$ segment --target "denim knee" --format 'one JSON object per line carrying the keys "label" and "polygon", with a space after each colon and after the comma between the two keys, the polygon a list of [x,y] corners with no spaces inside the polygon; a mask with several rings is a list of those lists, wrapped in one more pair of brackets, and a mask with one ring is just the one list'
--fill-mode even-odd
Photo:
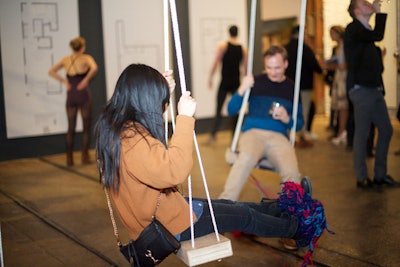
{"label": "denim knee", "polygon": [[290,224],[288,232],[288,237],[294,237],[296,235],[298,227],[298,218],[294,216],[289,214],[286,212],[282,212],[280,217],[283,219],[289,220],[290,222]]}

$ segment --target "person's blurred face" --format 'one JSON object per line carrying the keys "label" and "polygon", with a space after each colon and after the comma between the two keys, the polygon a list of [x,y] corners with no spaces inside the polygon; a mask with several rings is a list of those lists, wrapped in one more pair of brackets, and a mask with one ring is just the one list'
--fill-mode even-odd
{"label": "person's blurred face", "polygon": [[354,12],[356,15],[367,16],[369,16],[373,14],[374,12],[374,8],[372,4],[369,1],[365,0],[358,0],[356,3],[356,8],[355,6]]}
{"label": "person's blurred face", "polygon": [[288,65],[288,61],[283,59],[282,55],[278,53],[272,56],[266,56],[264,59],[264,65],[266,73],[270,80],[274,82],[282,82],[285,78],[285,71]]}
{"label": "person's blurred face", "polygon": [[338,41],[340,40],[340,36],[339,35],[336,31],[331,29],[330,32],[330,36],[333,41]]}

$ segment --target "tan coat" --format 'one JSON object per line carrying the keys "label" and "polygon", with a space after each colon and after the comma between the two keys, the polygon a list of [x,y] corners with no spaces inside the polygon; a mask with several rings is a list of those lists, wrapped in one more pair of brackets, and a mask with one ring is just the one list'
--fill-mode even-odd
{"label": "tan coat", "polygon": [[[150,223],[154,212],[159,194],[159,189],[169,188],[183,183],[187,178],[190,173],[193,163],[193,142],[194,118],[178,114],[177,118],[176,129],[170,141],[168,149],[158,140],[149,135],[144,139],[141,135],[136,133],[133,129],[125,130],[121,135],[120,179],[120,184],[118,193],[110,192],[112,198],[120,218],[127,229],[131,238],[135,240],[143,229]],[[163,194],[156,216],[159,221],[174,235],[178,234],[190,227],[189,206],[185,200],[179,192],[171,192],[169,195]]]}

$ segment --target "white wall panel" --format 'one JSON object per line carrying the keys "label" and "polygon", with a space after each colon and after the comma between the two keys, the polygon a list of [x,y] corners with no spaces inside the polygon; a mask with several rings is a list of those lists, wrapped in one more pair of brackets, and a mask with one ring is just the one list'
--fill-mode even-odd
{"label": "white wall panel", "polygon": [[[69,41],[79,35],[77,1],[54,0],[50,2],[38,0],[34,1],[28,0],[0,0],[0,18],[1,48],[6,119],[7,138],[15,138],[33,136],[57,134],[67,131],[67,121],[65,107],[66,91],[64,85],[48,76],[48,71],[53,64],[70,53]],[[79,119],[78,129],[81,129],[81,123]]]}
{"label": "white wall panel", "polygon": [[234,24],[238,26],[239,30],[239,40],[243,45],[247,46],[248,33],[247,4],[247,0],[189,0],[190,30],[191,70],[192,88],[193,94],[198,102],[196,114],[196,118],[211,117],[215,116],[216,102],[216,96],[220,80],[220,70],[218,70],[214,76],[214,85],[211,91],[208,87],[208,79],[213,60],[215,56],[218,42],[228,40],[228,29],[230,25]]}
{"label": "white wall panel", "polygon": [[107,98],[110,98],[114,90],[116,82],[120,74],[129,64],[136,63],[141,63],[146,64],[162,72],[164,71],[164,44],[163,29],[164,25],[163,20],[163,1],[159,0],[102,0],[102,14],[104,39]]}

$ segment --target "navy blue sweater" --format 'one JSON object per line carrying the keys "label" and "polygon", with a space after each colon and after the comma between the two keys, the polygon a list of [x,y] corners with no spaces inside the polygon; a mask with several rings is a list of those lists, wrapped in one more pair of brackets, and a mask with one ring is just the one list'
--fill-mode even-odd
{"label": "navy blue sweater", "polygon": [[[250,92],[248,108],[248,112],[243,124],[242,130],[243,132],[253,128],[275,131],[287,136],[289,131],[293,125],[292,112],[293,114],[294,86],[293,81],[287,78],[282,82],[279,83],[271,81],[265,73],[254,77],[254,85]],[[269,112],[271,106],[274,101],[279,103],[284,106],[291,118],[288,124],[286,124],[278,120],[273,119]],[[232,116],[238,113],[242,105],[243,97],[236,93],[235,93],[228,104],[228,114]],[[303,114],[300,95],[299,100],[297,118],[296,131],[300,130],[304,124]]]}

